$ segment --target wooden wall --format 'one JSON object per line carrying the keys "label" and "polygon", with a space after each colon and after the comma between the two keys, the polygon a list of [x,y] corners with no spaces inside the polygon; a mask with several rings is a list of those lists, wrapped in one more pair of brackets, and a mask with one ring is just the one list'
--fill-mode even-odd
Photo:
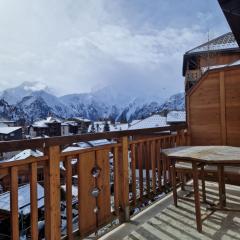
{"label": "wooden wall", "polygon": [[199,61],[200,65],[199,67],[213,66],[218,65],[222,65],[231,63],[235,61],[239,60],[240,56],[240,54],[239,52],[235,52],[231,53],[228,52],[227,54],[221,53],[214,53],[206,54],[202,56],[201,56]]}
{"label": "wooden wall", "polygon": [[187,117],[191,141],[191,145],[223,145],[240,146],[240,66],[236,67],[229,67],[211,71],[206,74],[202,78],[187,94]]}

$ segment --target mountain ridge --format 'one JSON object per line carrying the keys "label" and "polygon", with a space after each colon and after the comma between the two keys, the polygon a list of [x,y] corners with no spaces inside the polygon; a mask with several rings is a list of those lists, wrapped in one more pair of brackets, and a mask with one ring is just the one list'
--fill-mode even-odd
{"label": "mountain ridge", "polygon": [[0,117],[5,117],[17,121],[25,119],[26,123],[30,123],[41,118],[45,118],[49,115],[64,119],[74,117],[81,117],[88,118],[93,121],[104,119],[109,119],[113,121],[129,122],[135,119],[142,119],[149,116],[154,113],[173,110],[184,110],[184,93],[179,93],[167,98],[155,96],[149,97],[138,97],[125,93],[115,91],[108,87],[102,89],[95,92],[87,93],[80,93],[70,94],[58,97],[53,94],[47,86],[38,82],[25,82],[16,87],[4,90],[0,96]]}

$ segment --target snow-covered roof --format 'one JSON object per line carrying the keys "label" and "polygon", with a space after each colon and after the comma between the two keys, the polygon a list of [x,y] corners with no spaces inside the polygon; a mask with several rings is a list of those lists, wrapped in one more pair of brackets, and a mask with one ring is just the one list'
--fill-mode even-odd
{"label": "snow-covered roof", "polygon": [[187,54],[189,54],[201,52],[213,51],[224,50],[235,49],[239,48],[239,47],[232,32],[230,32],[203,44],[187,52]]}
{"label": "snow-covered roof", "polygon": [[49,117],[46,119],[40,120],[33,123],[32,126],[34,127],[43,128],[47,128],[49,123],[61,123],[61,120],[57,119],[58,118]]}
{"label": "snow-covered roof", "polygon": [[89,143],[85,142],[77,142],[79,143],[74,143],[70,146],[64,149],[63,152],[75,151],[83,149],[90,148],[91,146]]}
{"label": "snow-covered roof", "polygon": [[92,121],[86,118],[76,117],[72,118],[75,119],[79,121],[87,122],[91,122]]}
{"label": "snow-covered roof", "polygon": [[61,124],[63,125],[69,125],[74,126],[78,126],[78,123],[74,121],[65,121],[65,122]]}
{"label": "snow-covered roof", "polygon": [[[27,184],[18,188],[18,212],[23,214],[25,215],[30,214],[31,211],[30,206],[30,184]],[[8,212],[10,212],[10,192],[6,192],[2,194],[0,194],[0,210]],[[38,208],[40,208],[44,206],[44,188],[39,184],[37,184],[37,192],[38,204]]]}
{"label": "snow-covered roof", "polygon": [[141,121],[142,120],[133,120],[130,124],[131,126]]}
{"label": "snow-covered roof", "polygon": [[119,123],[115,124],[111,124],[109,125],[110,129],[110,131],[121,131],[128,130],[129,125],[127,124],[129,123]]}
{"label": "snow-covered roof", "polygon": [[6,161],[11,161],[20,160],[27,159],[29,157],[39,157],[43,156],[43,153],[41,151],[29,149],[27,149],[19,153],[10,159]]}
{"label": "snow-covered roof", "polygon": [[186,120],[186,112],[184,111],[172,111],[168,113],[167,116],[167,123],[180,122],[185,122]]}
{"label": "snow-covered roof", "polygon": [[9,134],[20,129],[23,129],[20,127],[0,127],[0,134]]}
{"label": "snow-covered roof", "polygon": [[163,117],[157,114],[155,114],[145,119],[140,121],[133,125],[129,127],[130,130],[139,129],[148,128],[152,128],[168,126],[168,125],[166,121],[166,117]]}
{"label": "snow-covered roof", "polygon": [[88,141],[89,144],[94,147],[108,144],[111,144],[112,142],[106,139],[102,139],[98,140]]}

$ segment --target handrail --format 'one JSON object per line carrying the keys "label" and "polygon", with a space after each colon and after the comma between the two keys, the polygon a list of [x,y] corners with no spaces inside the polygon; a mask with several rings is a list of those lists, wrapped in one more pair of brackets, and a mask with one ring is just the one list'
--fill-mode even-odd
{"label": "handrail", "polygon": [[187,124],[183,124],[175,126],[171,126],[152,128],[139,129],[135,130],[117,131],[108,132],[100,133],[91,133],[79,135],[68,136],[54,137],[38,139],[24,140],[4,141],[0,142],[0,152],[4,152],[21,150],[37,148],[43,148],[52,146],[63,145],[71,144],[75,142],[86,141],[96,140],[103,139],[109,139],[120,138],[126,136],[134,136],[153,133],[158,133],[166,131],[179,131],[187,128]]}

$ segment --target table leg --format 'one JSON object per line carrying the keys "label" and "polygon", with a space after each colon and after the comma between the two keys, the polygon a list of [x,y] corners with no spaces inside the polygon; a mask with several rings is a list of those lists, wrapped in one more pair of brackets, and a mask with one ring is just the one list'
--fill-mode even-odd
{"label": "table leg", "polygon": [[219,190],[219,205],[220,209],[223,209],[226,205],[226,196],[225,183],[224,170],[224,166],[222,165],[218,165],[218,174]]}
{"label": "table leg", "polygon": [[174,204],[177,208],[177,188],[176,184],[177,186],[176,179],[176,174],[175,161],[172,161],[172,167],[171,165],[172,171],[172,180],[173,194]]}
{"label": "table leg", "polygon": [[202,195],[203,201],[205,204],[207,200],[206,199],[206,195],[205,180],[204,166],[202,163],[201,168],[201,172],[202,186]]}
{"label": "table leg", "polygon": [[197,228],[198,232],[202,232],[202,224],[201,217],[200,200],[199,192],[198,177],[198,170],[196,162],[192,162],[192,168],[193,182],[194,192],[195,208],[196,220]]}

